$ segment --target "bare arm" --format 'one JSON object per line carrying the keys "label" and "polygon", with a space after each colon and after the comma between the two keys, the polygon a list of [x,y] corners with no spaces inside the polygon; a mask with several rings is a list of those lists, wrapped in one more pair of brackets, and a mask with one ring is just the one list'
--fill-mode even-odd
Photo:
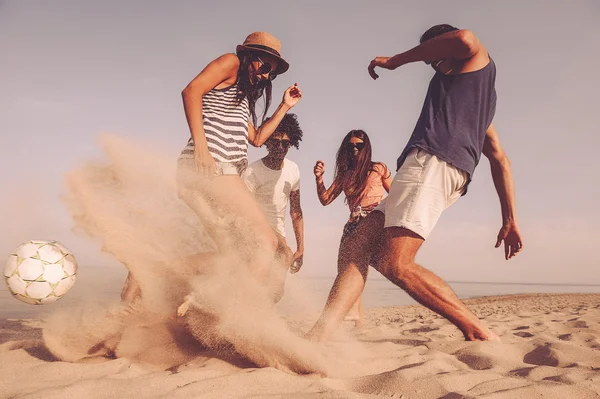
{"label": "bare arm", "polygon": [[317,193],[320,201],[323,206],[327,206],[332,202],[340,195],[343,190],[341,186],[337,185],[335,181],[328,189],[326,189],[321,176],[316,179],[317,189]]}
{"label": "bare arm", "polygon": [[491,124],[486,132],[486,137],[484,142],[483,153],[488,159],[490,163],[492,177],[501,204],[502,220],[502,227],[498,235],[496,246],[497,248],[504,240],[505,248],[505,258],[509,259],[521,251],[523,247],[523,243],[517,223],[514,184],[510,162],[501,144],[493,124]]}
{"label": "bare arm", "polygon": [[299,101],[302,96],[302,94],[297,84],[292,85],[284,93],[283,99],[279,106],[268,121],[263,124],[257,129],[249,122],[249,131],[248,135],[249,141],[253,146],[258,147],[262,146],[269,138],[273,133],[287,112]]}
{"label": "bare arm", "polygon": [[468,30],[459,30],[443,34],[426,41],[415,47],[405,52],[397,54],[391,57],[377,57],[372,60],[368,68],[370,74],[375,80],[378,76],[374,71],[374,67],[381,67],[386,69],[393,70],[401,66],[409,63],[425,61],[429,62],[438,60],[451,58],[459,60],[467,60],[473,58],[481,53],[485,53],[485,50],[474,33]]}
{"label": "bare arm", "polygon": [[223,83],[231,83],[235,82],[239,65],[239,60],[235,54],[226,54],[209,63],[183,90],[182,94],[184,109],[191,135],[194,141],[195,149],[195,157],[196,163],[200,170],[204,173],[210,174],[215,166],[214,160],[208,151],[208,147],[203,125],[202,106],[202,96],[214,88]]}
{"label": "bare arm", "polygon": [[290,192],[290,214],[296,239],[297,247],[292,259],[291,273],[295,273],[299,270],[303,263],[304,243],[304,232],[303,215],[300,203],[300,189]]}
{"label": "bare arm", "polygon": [[324,166],[324,162],[319,160],[315,165],[314,169],[314,173],[316,178],[317,191],[318,197],[322,205],[325,206],[329,205],[332,202],[340,195],[344,188],[341,185],[337,184],[335,180],[329,188],[325,188],[323,181]]}
{"label": "bare arm", "polygon": [[398,67],[409,63],[423,61],[432,61],[449,58],[460,59],[465,59],[470,58],[477,54],[481,47],[481,45],[474,33],[468,30],[459,30],[446,33],[433,38],[405,52],[396,55],[390,58],[388,62],[389,69],[394,69]]}
{"label": "bare arm", "polygon": [[382,178],[382,185],[388,194],[393,180],[391,172],[387,167],[386,165],[382,163],[383,168],[381,176]]}

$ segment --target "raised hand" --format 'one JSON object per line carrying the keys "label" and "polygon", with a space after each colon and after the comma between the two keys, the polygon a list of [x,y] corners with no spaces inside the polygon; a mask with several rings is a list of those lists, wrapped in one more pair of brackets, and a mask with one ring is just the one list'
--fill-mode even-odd
{"label": "raised hand", "polygon": [[295,85],[289,87],[284,93],[283,100],[284,104],[285,104],[291,108],[297,104],[302,97],[302,94],[299,88],[297,83],[293,84]]}
{"label": "raised hand", "polygon": [[297,273],[299,271],[303,264],[303,251],[298,251],[293,255],[292,262],[290,268],[290,273],[293,274]]}
{"label": "raised hand", "polygon": [[314,175],[318,178],[322,177],[323,174],[325,169],[324,162],[319,160],[320,161],[317,161],[314,167]]}

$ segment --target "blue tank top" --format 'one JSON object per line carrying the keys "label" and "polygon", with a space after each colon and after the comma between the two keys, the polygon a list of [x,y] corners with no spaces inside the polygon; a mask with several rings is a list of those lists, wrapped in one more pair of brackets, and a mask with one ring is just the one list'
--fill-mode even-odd
{"label": "blue tank top", "polygon": [[[489,63],[483,68],[479,70],[455,75],[445,75],[437,71],[430,83],[419,119],[407,144],[397,161],[397,169],[403,164],[410,150],[415,147],[419,147],[431,154],[467,173],[468,177],[467,185],[469,184],[475,169],[480,159],[487,130],[493,119],[496,107],[496,93],[495,89],[496,67],[491,57]],[[467,192],[466,186],[463,195]]]}

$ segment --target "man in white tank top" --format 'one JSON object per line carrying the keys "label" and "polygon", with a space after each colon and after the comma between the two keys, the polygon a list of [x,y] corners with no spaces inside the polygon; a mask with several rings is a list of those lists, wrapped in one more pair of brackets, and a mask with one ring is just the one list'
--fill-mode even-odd
{"label": "man in white tank top", "polygon": [[[282,268],[277,280],[283,285],[289,267],[290,273],[295,273],[302,267],[304,247],[304,231],[302,210],[300,204],[300,173],[297,164],[286,158],[288,151],[291,146],[298,148],[302,137],[302,132],[297,121],[295,114],[288,113],[265,144],[268,151],[267,156],[250,164],[242,176],[249,189],[255,196],[256,200],[279,239],[278,256],[282,256]],[[296,252],[292,252],[287,243],[285,229],[285,219],[288,203],[290,204],[290,214],[296,239]],[[282,285],[280,293],[284,293]]]}

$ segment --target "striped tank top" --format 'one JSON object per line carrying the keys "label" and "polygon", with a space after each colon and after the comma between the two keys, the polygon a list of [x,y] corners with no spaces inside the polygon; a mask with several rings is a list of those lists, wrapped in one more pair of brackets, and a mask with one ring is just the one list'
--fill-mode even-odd
{"label": "striped tank top", "polygon": [[[202,99],[203,121],[204,129],[209,151],[216,161],[230,163],[247,160],[248,142],[249,107],[247,97],[238,104],[236,100],[237,84],[221,89],[213,89],[204,95]],[[194,159],[194,141],[191,137],[180,155],[180,159]]]}

